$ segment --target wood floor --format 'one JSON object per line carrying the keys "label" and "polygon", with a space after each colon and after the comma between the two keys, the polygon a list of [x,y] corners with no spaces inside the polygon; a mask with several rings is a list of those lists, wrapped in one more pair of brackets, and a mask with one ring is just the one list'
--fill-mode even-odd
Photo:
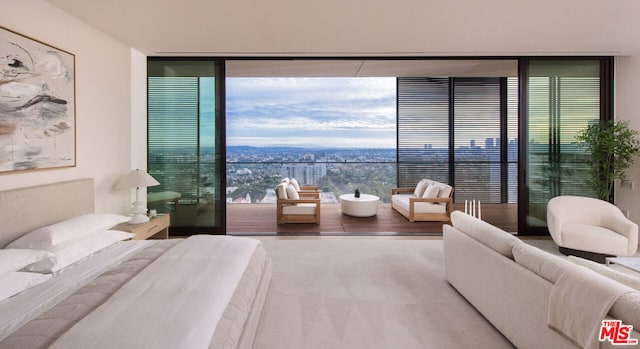
{"label": "wood floor", "polygon": [[[326,235],[336,234],[340,235],[349,234],[442,234],[442,222],[410,222],[391,208],[389,204],[380,204],[377,215],[373,217],[359,218],[343,215],[340,209],[340,204],[321,204],[321,224],[292,224],[276,225],[276,204],[228,204],[227,209],[227,220],[226,225],[228,234],[242,235],[269,234],[287,235],[291,234]],[[517,232],[517,204],[482,204],[482,219],[509,232]],[[464,204],[458,205],[453,206],[458,210],[464,210]]]}

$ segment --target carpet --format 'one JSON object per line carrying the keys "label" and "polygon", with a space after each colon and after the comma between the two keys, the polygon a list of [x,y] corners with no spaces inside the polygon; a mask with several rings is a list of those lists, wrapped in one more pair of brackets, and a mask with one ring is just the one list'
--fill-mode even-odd
{"label": "carpet", "polygon": [[443,267],[443,243],[441,239],[391,239],[383,237],[359,237],[355,238],[331,237],[286,240],[266,237],[260,237],[273,259],[273,277],[254,345],[258,349],[364,348],[368,349],[385,348],[512,348],[511,344],[462,297],[445,279]]}

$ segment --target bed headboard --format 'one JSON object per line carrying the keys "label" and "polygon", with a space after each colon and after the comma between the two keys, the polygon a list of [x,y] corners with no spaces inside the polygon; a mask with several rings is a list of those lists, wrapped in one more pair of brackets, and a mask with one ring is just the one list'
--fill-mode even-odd
{"label": "bed headboard", "polygon": [[88,213],[93,213],[95,208],[94,197],[94,180],[90,178],[81,179],[22,188],[0,191],[0,249],[12,241],[36,228],[78,215]]}

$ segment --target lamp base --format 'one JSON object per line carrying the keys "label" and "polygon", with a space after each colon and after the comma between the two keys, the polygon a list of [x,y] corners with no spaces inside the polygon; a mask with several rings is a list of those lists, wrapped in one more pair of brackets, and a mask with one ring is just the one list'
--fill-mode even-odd
{"label": "lamp base", "polygon": [[149,221],[149,217],[143,214],[136,214],[128,221],[126,222],[129,224],[139,224],[144,223]]}
{"label": "lamp base", "polygon": [[133,201],[132,208],[130,211],[130,213],[132,217],[127,223],[132,224],[138,224],[142,223],[147,222],[149,221],[149,217],[146,214],[146,203],[138,200],[134,202]]}

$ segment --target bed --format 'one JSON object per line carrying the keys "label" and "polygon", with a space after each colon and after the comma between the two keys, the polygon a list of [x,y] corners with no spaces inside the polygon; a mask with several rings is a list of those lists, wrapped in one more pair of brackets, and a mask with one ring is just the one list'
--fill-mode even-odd
{"label": "bed", "polygon": [[[0,192],[0,246],[5,254],[28,252],[30,257],[37,254],[38,261],[8,274],[38,276],[33,286],[0,301],[0,348],[216,348],[227,349],[252,347],[271,278],[271,260],[258,240],[242,237],[199,235],[181,239],[132,241],[121,235],[126,233],[93,228],[79,240],[56,240],[54,248],[48,250],[40,246],[54,243],[50,235],[47,243],[33,238],[34,234],[53,229],[60,233],[67,222],[91,219],[108,215],[94,213],[94,179],[79,179],[69,181]],[[69,264],[54,266],[67,258],[58,254],[59,246],[87,253],[83,243],[114,235],[118,240]],[[60,239],[69,229],[54,237]]]}

